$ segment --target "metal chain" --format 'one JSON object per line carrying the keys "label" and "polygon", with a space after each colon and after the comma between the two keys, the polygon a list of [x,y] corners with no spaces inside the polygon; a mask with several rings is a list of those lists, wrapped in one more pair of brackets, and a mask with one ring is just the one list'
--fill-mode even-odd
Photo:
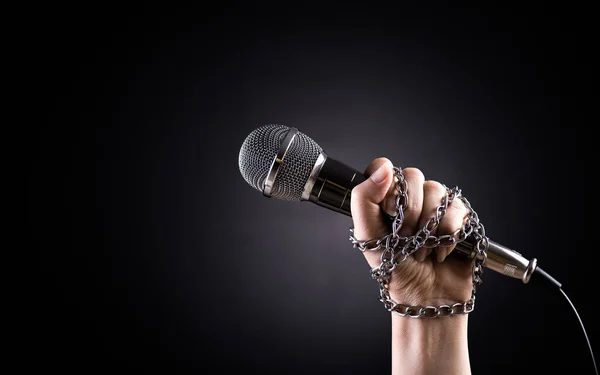
{"label": "metal chain", "polygon": [[[398,195],[396,199],[397,214],[392,218],[392,232],[381,237],[362,241],[354,238],[354,228],[350,228],[350,240],[354,247],[362,251],[375,251],[382,250],[380,265],[371,269],[371,277],[378,282],[380,290],[380,300],[388,311],[404,316],[415,318],[431,318],[470,313],[474,309],[475,301],[476,287],[482,283],[483,264],[487,256],[488,239],[476,213],[472,208],[468,200],[461,194],[461,190],[456,186],[451,189],[443,185],[446,190],[446,194],[435,213],[418,232],[411,236],[406,237],[399,234],[404,218],[404,211],[407,207],[408,197],[407,183],[401,169],[397,167],[393,167]],[[475,241],[476,250],[479,256],[474,257],[472,267],[473,273],[472,278],[473,286],[471,296],[468,301],[455,303],[451,305],[431,306],[420,306],[408,305],[395,302],[390,296],[388,285],[393,271],[399,263],[406,261],[408,257],[420,248],[434,248],[440,246],[446,247],[465,240],[471,236]],[[450,234],[435,236],[431,234],[438,226],[448,207],[456,199],[460,199],[465,205],[469,212],[464,223],[461,228]]]}

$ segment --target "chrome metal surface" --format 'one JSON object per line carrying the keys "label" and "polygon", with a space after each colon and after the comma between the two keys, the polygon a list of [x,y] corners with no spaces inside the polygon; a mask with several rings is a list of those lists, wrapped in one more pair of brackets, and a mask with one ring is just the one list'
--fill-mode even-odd
{"label": "chrome metal surface", "polygon": [[289,148],[292,144],[294,138],[298,132],[298,129],[292,127],[288,131],[280,147],[271,164],[267,178],[265,180],[263,190],[263,196],[271,197],[272,190],[274,186],[277,174]]}
{"label": "chrome metal surface", "polygon": [[319,174],[323,165],[327,159],[326,153],[323,150],[319,155],[312,170],[303,190],[302,194],[301,199],[305,201],[309,200],[311,192],[317,180]]}

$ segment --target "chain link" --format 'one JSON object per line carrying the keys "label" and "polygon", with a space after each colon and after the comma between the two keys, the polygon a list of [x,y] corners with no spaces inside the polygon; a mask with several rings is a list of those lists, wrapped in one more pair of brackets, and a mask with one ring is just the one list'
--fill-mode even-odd
{"label": "chain link", "polygon": [[[407,206],[408,198],[408,192],[407,183],[401,169],[397,167],[392,167],[396,181],[396,189],[398,193],[396,200],[397,213],[392,219],[392,231],[382,237],[361,241],[354,238],[354,229],[350,228],[350,240],[354,247],[362,251],[378,251],[382,249],[380,265],[371,269],[371,277],[378,282],[380,291],[380,300],[388,311],[397,313],[402,316],[414,318],[429,318],[442,317],[469,313],[474,310],[476,289],[482,283],[483,263],[487,257],[488,239],[476,213],[472,208],[470,202],[461,194],[461,190],[456,186],[451,189],[443,185],[446,190],[446,194],[441,203],[437,208],[434,215],[413,236],[401,236],[399,232],[404,220],[404,212]],[[472,277],[473,286],[470,299],[465,302],[458,302],[451,305],[431,306],[417,306],[398,303],[391,298],[388,287],[392,272],[397,265],[407,260],[409,256],[420,248],[433,248],[441,246],[449,246],[465,240],[471,236],[475,241],[476,250],[479,256],[474,257],[472,267],[473,272]],[[431,234],[437,227],[445,214],[449,205],[456,199],[460,199],[464,204],[469,212],[464,223],[461,228],[450,234],[435,236]]]}

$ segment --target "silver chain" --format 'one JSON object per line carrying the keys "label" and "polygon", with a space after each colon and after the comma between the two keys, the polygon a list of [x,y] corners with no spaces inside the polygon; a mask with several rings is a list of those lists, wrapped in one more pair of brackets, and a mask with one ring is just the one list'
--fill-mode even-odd
{"label": "silver chain", "polygon": [[[378,282],[380,291],[380,300],[388,311],[404,316],[415,318],[431,318],[470,313],[474,309],[475,301],[476,287],[482,283],[483,263],[487,257],[488,240],[483,226],[480,222],[478,216],[458,187],[449,188],[443,185],[446,190],[446,194],[435,213],[418,232],[411,236],[406,237],[399,234],[404,218],[404,211],[407,207],[408,197],[407,184],[401,169],[397,167],[393,167],[398,194],[396,201],[397,213],[392,219],[392,232],[381,237],[362,241],[354,239],[354,229],[350,228],[350,240],[354,247],[362,251],[375,251],[382,250],[380,265],[371,269],[371,277]],[[395,302],[390,296],[388,286],[392,273],[398,264],[407,260],[409,256],[420,248],[434,248],[440,246],[446,247],[465,240],[471,236],[475,241],[476,250],[479,256],[474,257],[472,268],[473,272],[472,277],[473,286],[471,296],[468,301],[455,303],[451,305],[431,306],[422,306],[408,305]],[[438,226],[448,207],[456,199],[460,199],[465,205],[469,212],[463,225],[453,233],[437,236],[431,234]]]}

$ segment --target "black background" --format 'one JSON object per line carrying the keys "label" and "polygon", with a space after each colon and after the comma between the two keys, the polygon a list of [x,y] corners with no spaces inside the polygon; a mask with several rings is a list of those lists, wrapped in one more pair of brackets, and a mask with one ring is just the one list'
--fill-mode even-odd
{"label": "black background", "polygon": [[[584,211],[598,205],[589,188],[596,168],[590,164],[597,103],[592,56],[596,37],[588,8],[475,8],[313,4],[289,6],[223,4],[190,8],[41,8],[30,18],[29,73],[35,84],[31,93],[45,119],[33,128],[36,141],[29,169],[29,240],[38,249],[42,280],[30,295],[35,305],[27,325],[34,338],[26,345],[24,365],[77,374],[122,371],[133,373],[233,373],[243,371],[291,374],[381,374],[390,373],[390,317],[377,300],[377,288],[360,253],[347,240],[350,219],[310,204],[267,200],[243,181],[236,162],[243,138],[261,124],[278,123],[296,127],[319,143],[331,157],[363,170],[374,157],[385,156],[401,167],[420,167],[426,178],[460,186],[483,222],[490,238],[539,261],[540,266],[559,280],[581,316],[593,346],[598,346],[595,270],[596,255]],[[486,374],[575,371],[593,373],[592,361],[579,320],[563,296],[540,285],[526,285],[488,270],[469,321],[469,342],[473,373]]]}

